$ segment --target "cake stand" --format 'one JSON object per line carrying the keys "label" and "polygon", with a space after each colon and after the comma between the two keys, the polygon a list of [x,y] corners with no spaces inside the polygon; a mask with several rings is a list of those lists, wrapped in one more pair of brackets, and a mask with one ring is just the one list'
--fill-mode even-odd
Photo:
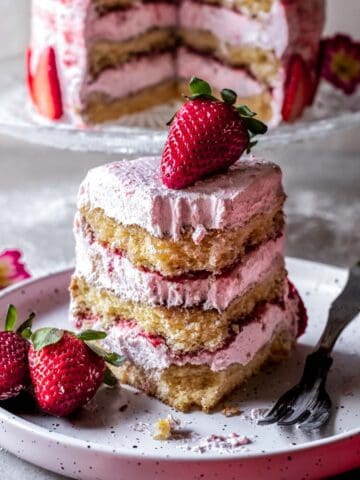
{"label": "cake stand", "polygon": [[[101,152],[111,153],[115,152],[127,155],[158,154],[162,150],[167,133],[166,123],[172,116],[178,105],[174,102],[156,107],[143,112],[125,117],[119,122],[83,129],[76,128],[68,122],[50,122],[38,116],[34,111],[27,100],[23,57],[17,56],[0,61],[0,133],[30,142],[69,150]],[[273,129],[259,141],[264,148],[302,141],[360,125],[360,88],[355,96],[347,97],[323,82],[320,86],[314,105],[306,111],[302,119],[290,125],[282,125]]]}

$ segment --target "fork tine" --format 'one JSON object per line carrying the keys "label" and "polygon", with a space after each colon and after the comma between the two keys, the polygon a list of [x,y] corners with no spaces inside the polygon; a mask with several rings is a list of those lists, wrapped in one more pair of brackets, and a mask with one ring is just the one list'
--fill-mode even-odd
{"label": "fork tine", "polygon": [[321,399],[316,406],[307,419],[299,425],[299,428],[306,430],[313,430],[319,428],[327,422],[330,417],[331,413],[331,400],[329,396],[325,390],[322,393]]}
{"label": "fork tine", "polygon": [[293,402],[296,398],[298,393],[298,386],[295,386],[283,394],[278,400],[272,408],[265,417],[258,421],[258,425],[265,425],[275,423],[277,422],[286,415],[292,411],[292,407],[291,406]]}
{"label": "fork tine", "polygon": [[285,415],[286,415],[289,410],[292,408],[288,406],[288,402],[285,399],[286,394],[279,399],[270,411],[266,415],[266,416],[258,421],[258,425],[265,425],[275,423]]}
{"label": "fork tine", "polygon": [[297,423],[305,421],[310,415],[310,411],[308,410],[292,410],[293,411],[289,414],[283,417],[278,421],[278,425],[283,426],[292,426],[296,424]]}
{"label": "fork tine", "polygon": [[330,417],[330,411],[328,410],[320,410],[322,411],[317,411],[310,415],[306,421],[302,423],[299,424],[299,428],[303,429],[301,430],[309,431],[313,430],[318,429],[327,422]]}

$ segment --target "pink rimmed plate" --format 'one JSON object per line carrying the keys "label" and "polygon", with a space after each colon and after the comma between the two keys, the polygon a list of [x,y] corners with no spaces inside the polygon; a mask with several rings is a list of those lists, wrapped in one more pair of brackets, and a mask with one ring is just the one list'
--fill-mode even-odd
{"label": "pink rimmed plate", "polygon": [[[127,387],[122,387],[114,390],[102,389],[83,411],[70,419],[58,419],[36,412],[20,401],[0,407],[0,446],[20,457],[37,465],[73,478],[110,480],[145,480],[177,478],[214,480],[219,479],[226,480],[243,478],[275,480],[281,479],[322,478],[360,466],[360,413],[359,409],[360,389],[360,318],[354,321],[343,334],[337,344],[334,355],[334,365],[329,377],[328,388],[334,403],[334,413],[331,421],[322,431],[309,435],[296,428],[262,427],[255,425],[259,410],[267,408],[299,378],[304,358],[317,341],[325,322],[328,306],[346,282],[346,271],[337,268],[300,260],[288,259],[288,267],[291,278],[302,294],[310,314],[310,325],[289,362],[267,368],[227,400],[226,405],[240,405],[242,414],[228,418],[220,411],[210,415],[199,412],[184,414],[178,413],[156,400]],[[8,302],[17,305],[21,317],[31,310],[38,312],[34,327],[49,325],[68,327],[68,288],[71,271],[63,271],[38,279],[31,280],[7,290],[0,294],[0,318],[4,317]],[[155,421],[171,414],[181,422],[175,439],[163,442],[152,439]],[[202,448],[207,437],[214,435],[227,437],[234,432],[251,440],[251,444],[225,449],[210,442],[211,449]]]}

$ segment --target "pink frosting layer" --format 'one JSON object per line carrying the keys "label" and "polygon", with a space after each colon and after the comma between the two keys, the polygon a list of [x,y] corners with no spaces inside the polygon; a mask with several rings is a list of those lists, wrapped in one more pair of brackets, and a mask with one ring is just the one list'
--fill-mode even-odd
{"label": "pink frosting layer", "polygon": [[148,87],[153,86],[173,78],[174,58],[172,54],[167,53],[157,55],[141,57],[125,64],[115,69],[107,69],[100,74],[94,82],[85,84],[82,91],[82,97],[85,99],[90,93],[102,93],[114,98],[127,96]]}
{"label": "pink frosting layer", "polygon": [[[155,342],[142,333],[137,326],[126,322],[122,322],[110,328],[107,337],[103,342],[105,347],[124,356],[135,364],[146,369],[165,369],[172,365],[182,366],[187,364],[198,365],[207,365],[214,371],[221,371],[233,364],[247,365],[260,349],[270,341],[275,331],[282,329],[288,330],[295,340],[298,331],[299,297],[289,298],[286,295],[284,308],[274,304],[267,304],[261,314],[241,327],[239,332],[228,345],[213,352],[207,351],[201,351],[195,354],[174,355],[164,342]],[[101,328],[101,324],[96,324],[94,328]]]}
{"label": "pink frosting layer", "polygon": [[122,10],[115,11],[99,17],[94,6],[91,7],[87,18],[86,33],[87,42],[92,43],[98,40],[123,41],[141,34],[154,28],[175,27],[177,14],[175,5],[168,3],[149,3],[143,4],[139,3],[135,3],[133,7]]}
{"label": "pink frosting layer", "polygon": [[233,300],[243,294],[257,283],[264,281],[276,269],[283,265],[284,243],[284,237],[269,241],[248,254],[230,270],[220,275],[210,275],[206,277],[192,277],[178,280],[164,277],[157,273],[142,270],[134,267],[128,259],[120,254],[114,252],[95,241],[87,233],[86,223],[82,222],[81,218],[78,214],[75,221],[76,255],[76,275],[85,278],[88,283],[96,287],[110,290],[117,296],[134,301],[152,305],[164,305],[168,307],[183,307],[188,308],[201,305],[204,310],[215,309],[222,311],[226,309]]}
{"label": "pink frosting layer", "polygon": [[284,194],[281,182],[281,170],[275,164],[254,159],[242,159],[233,165],[226,173],[213,176],[198,182],[194,186],[181,190],[172,190],[165,187],[160,178],[160,157],[145,157],[132,161],[121,161],[98,167],[89,171],[79,190],[78,201],[78,208],[86,207],[102,209],[107,216],[124,225],[138,225],[157,237],[169,237],[177,241],[185,228],[193,228],[195,234],[202,230],[234,228],[243,225],[254,215],[271,210],[275,204],[284,199]]}

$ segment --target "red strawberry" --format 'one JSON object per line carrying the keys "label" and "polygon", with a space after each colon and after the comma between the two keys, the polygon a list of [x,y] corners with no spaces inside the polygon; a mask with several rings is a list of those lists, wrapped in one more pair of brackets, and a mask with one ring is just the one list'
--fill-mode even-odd
{"label": "red strawberry", "polygon": [[255,114],[245,106],[235,107],[236,93],[228,89],[221,90],[223,102],[213,97],[209,84],[203,80],[193,77],[189,84],[192,95],[176,114],[172,123],[162,156],[161,167],[161,177],[164,184],[169,188],[178,189],[186,188],[202,178],[225,169],[237,161],[244,151],[249,149],[257,142],[250,142],[251,136],[258,133],[265,133],[267,128],[263,123],[253,118]]}
{"label": "red strawberry", "polygon": [[37,66],[35,75],[32,82],[34,102],[36,105],[39,113],[52,120],[56,120],[62,117],[63,111],[60,85],[57,70],[55,52],[52,47],[47,47],[41,54]]}
{"label": "red strawberry", "polygon": [[27,84],[28,92],[33,102],[34,104],[35,102],[34,93],[33,80],[33,76],[31,70],[31,63],[32,51],[30,47],[27,49],[26,56],[26,80]]}
{"label": "red strawberry", "polygon": [[310,102],[312,93],[314,89],[312,78],[307,66],[301,56],[296,54],[292,58],[289,63],[286,80],[284,101],[282,109],[282,115],[285,122],[293,122],[301,116],[305,108]]}
{"label": "red strawberry", "polygon": [[17,318],[16,308],[10,304],[7,314],[5,324],[5,331],[0,333],[0,400],[6,400],[17,395],[30,384],[27,356],[29,347],[29,342],[22,336],[21,332],[30,327],[33,314],[29,318],[17,332],[13,331]]}
{"label": "red strawberry", "polygon": [[106,333],[87,331],[77,336],[71,333],[56,329],[44,328],[34,333],[31,338],[33,343],[30,347],[28,357],[31,378],[36,399],[41,409],[50,414],[57,416],[67,416],[85,404],[93,397],[105,378],[106,366],[104,359],[118,366],[123,359],[114,354],[108,354],[84,341],[104,338]]}

